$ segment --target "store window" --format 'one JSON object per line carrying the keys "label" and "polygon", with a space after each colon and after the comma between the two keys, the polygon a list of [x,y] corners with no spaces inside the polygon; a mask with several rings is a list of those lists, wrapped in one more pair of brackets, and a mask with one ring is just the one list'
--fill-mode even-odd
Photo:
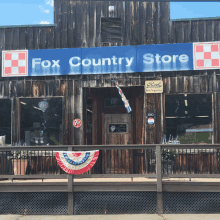
{"label": "store window", "polygon": [[213,143],[213,138],[212,115],[212,94],[182,94],[180,95],[166,95],[165,100],[166,129],[166,137],[167,143],[171,138],[171,141],[177,139],[177,137],[181,144],[188,144],[209,143]]}
{"label": "store window", "polygon": [[20,125],[21,131],[20,140],[22,144],[25,143],[29,146],[38,145],[62,145],[62,98],[48,98],[42,99],[36,98],[30,99],[20,99],[21,110]]}
{"label": "store window", "polygon": [[5,136],[5,144],[11,144],[11,100],[9,99],[0,99],[0,113],[1,117],[0,124],[0,136]]}

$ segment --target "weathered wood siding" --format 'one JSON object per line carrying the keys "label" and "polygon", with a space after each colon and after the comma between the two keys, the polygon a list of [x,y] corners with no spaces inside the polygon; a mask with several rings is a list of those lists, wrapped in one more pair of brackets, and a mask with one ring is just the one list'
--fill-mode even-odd
{"label": "weathered wood siding", "polygon": [[[122,43],[109,44],[109,46],[126,45],[135,45],[156,44],[197,42],[216,41],[220,41],[220,19],[206,20],[180,21],[170,21],[170,3],[166,2],[108,1],[103,2],[99,1],[89,1],[55,0],[54,7],[54,22],[57,26],[45,27],[26,27],[0,28],[0,61],[2,58],[2,50],[69,48],[94,47],[99,47],[103,46],[101,36],[101,17],[121,17]],[[219,142],[219,121],[218,99],[220,91],[219,85],[220,77],[220,70],[205,70],[201,71],[188,71],[148,73],[116,74],[73,76],[20,77],[8,78],[2,78],[0,74],[0,97],[8,98],[12,98],[13,102],[12,109],[12,123],[13,125],[12,136],[13,143],[19,139],[19,112],[18,97],[42,97],[63,96],[64,144],[83,144],[83,126],[79,129],[74,129],[72,122],[75,117],[83,118],[83,88],[88,87],[92,88],[109,87],[115,87],[114,83],[110,79],[114,77],[118,80],[120,86],[144,86],[145,80],[162,79],[164,82],[164,93],[214,93],[214,115],[218,120],[215,120],[215,142]],[[158,95],[144,95],[144,110],[152,110],[157,113],[156,123],[152,132],[150,127],[145,123],[146,130],[144,136],[138,137],[138,142],[142,142],[143,138],[145,143],[158,143],[160,140],[160,136],[164,129],[164,125],[160,117],[163,117],[163,110],[164,96]],[[114,6],[114,11],[109,12],[109,6]],[[0,62],[0,73],[2,70],[2,62]],[[143,117],[147,114],[143,111]]]}

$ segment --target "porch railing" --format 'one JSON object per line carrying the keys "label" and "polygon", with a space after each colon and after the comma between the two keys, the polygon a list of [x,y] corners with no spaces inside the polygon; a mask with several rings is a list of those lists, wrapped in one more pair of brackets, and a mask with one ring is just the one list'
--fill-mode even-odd
{"label": "porch railing", "polygon": [[[0,147],[0,179],[67,179],[66,189],[68,193],[68,214],[71,215],[74,213],[73,207],[74,201],[73,178],[115,178],[151,177],[156,178],[156,182],[152,184],[157,186],[152,190],[157,191],[157,214],[163,213],[163,178],[220,178],[220,164],[219,153],[220,145],[121,145],[71,146],[63,145],[65,146],[14,146]],[[100,150],[100,152],[98,160],[92,169],[85,174],[79,175],[70,175],[63,172],[58,165],[54,156],[54,151],[68,151]],[[22,158],[26,158],[26,162],[16,160],[16,158]],[[27,166],[24,170],[23,176],[22,174],[22,167]],[[8,185],[14,187],[13,182]],[[2,183],[3,188],[5,183]],[[122,187],[126,186],[121,184]],[[15,153],[15,151],[20,153]]]}
{"label": "porch railing", "polygon": [[67,145],[59,146],[8,146],[0,147],[0,179],[38,179],[66,179],[68,175],[59,167],[55,157],[55,151],[75,151],[98,150],[100,151],[98,160],[92,169],[86,173],[81,175],[74,175],[74,178],[94,178],[147,177],[156,178],[157,174],[156,170],[161,170],[161,177],[164,178],[170,177],[175,178],[220,178],[220,160],[219,153],[220,145],[85,145],[81,146],[77,145]]}

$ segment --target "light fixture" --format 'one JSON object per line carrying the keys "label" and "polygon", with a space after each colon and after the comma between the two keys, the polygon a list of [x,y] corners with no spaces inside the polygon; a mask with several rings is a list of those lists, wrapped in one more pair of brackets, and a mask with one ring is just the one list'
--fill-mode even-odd
{"label": "light fixture", "polygon": [[185,106],[188,106],[187,100],[185,100]]}
{"label": "light fixture", "polygon": [[185,111],[185,114],[188,114],[188,111]]}
{"label": "light fixture", "polygon": [[178,116],[173,116],[171,117],[165,117],[168,118],[178,118]]}
{"label": "light fixture", "polygon": [[210,117],[208,116],[194,116],[197,117]]}
{"label": "light fixture", "polygon": [[21,101],[20,103],[24,105],[26,105],[28,104]]}
{"label": "light fixture", "polygon": [[92,111],[88,109],[86,110],[92,113]]}
{"label": "light fixture", "polygon": [[184,94],[185,97],[187,97],[187,94]]}

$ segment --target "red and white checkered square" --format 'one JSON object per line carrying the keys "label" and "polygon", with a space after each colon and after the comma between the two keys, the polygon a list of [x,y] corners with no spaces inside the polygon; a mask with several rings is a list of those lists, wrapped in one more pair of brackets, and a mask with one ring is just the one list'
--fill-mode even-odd
{"label": "red and white checkered square", "polygon": [[193,47],[194,63],[194,68],[195,70],[204,69],[216,69],[220,68],[220,42],[207,42],[203,43],[193,43]]}
{"label": "red and white checkered square", "polygon": [[28,50],[17,50],[15,51],[2,51],[2,77],[6,77],[21,76],[28,76]]}

